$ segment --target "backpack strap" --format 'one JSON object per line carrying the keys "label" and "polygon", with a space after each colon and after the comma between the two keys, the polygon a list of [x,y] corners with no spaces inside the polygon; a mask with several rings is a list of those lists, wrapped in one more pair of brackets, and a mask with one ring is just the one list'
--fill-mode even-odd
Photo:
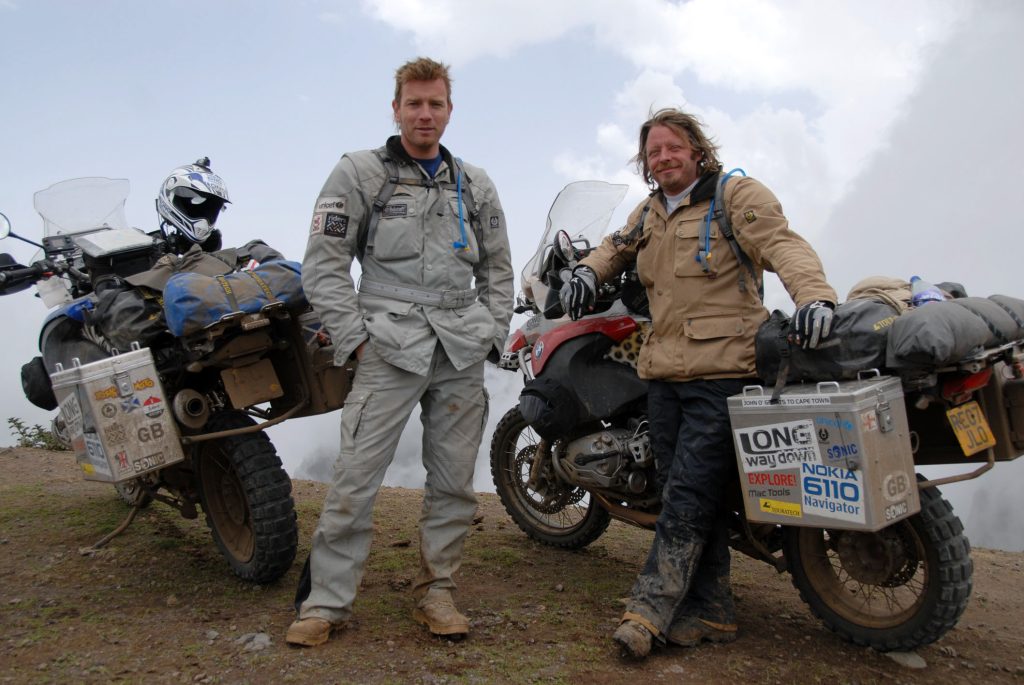
{"label": "backpack strap", "polygon": [[748,272],[753,282],[756,286],[759,299],[764,300],[763,283],[758,281],[757,274],[752,261],[739,245],[732,228],[731,218],[727,210],[724,195],[725,184],[731,176],[737,173],[747,176],[742,168],[736,168],[725,174],[721,174],[716,187],[715,194],[705,218],[705,230],[702,239],[701,250],[698,254],[698,260],[707,272],[710,267],[707,260],[710,256],[709,245],[710,221],[714,220],[717,224],[720,232],[727,240],[730,247],[741,267],[738,278],[740,292],[746,292],[747,288],[744,270]]}
{"label": "backpack strap", "polygon": [[[463,197],[468,207],[471,227],[477,239],[481,261],[484,252],[482,227],[479,218],[479,211],[473,197],[468,175],[464,184],[462,178],[465,172],[460,158],[454,158],[456,183],[438,183],[419,174],[414,178],[400,178],[398,165],[389,153],[385,145],[372,151],[385,168],[385,181],[375,196],[369,213],[362,222],[357,239],[358,256],[361,262],[368,248],[372,252],[377,226],[384,210],[398,185],[413,185],[427,187],[438,185],[442,187],[450,187],[454,185],[460,191],[459,198],[460,224],[462,219],[461,211]],[[464,231],[461,243],[465,243]]]}
{"label": "backpack strap", "polygon": [[619,230],[612,234],[612,241],[614,246],[631,245],[642,233],[646,216],[650,210],[652,194],[645,204],[635,225],[624,235]]}

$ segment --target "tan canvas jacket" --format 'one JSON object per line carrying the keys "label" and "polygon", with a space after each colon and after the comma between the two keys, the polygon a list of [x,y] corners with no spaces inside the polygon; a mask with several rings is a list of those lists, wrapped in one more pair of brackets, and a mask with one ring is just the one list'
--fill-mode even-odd
{"label": "tan canvas jacket", "polygon": [[[717,180],[716,174],[705,175],[669,218],[660,191],[633,210],[621,235],[627,235],[640,219],[644,205],[651,203],[641,234],[621,245],[610,235],[581,263],[594,269],[600,283],[611,279],[634,262],[649,298],[653,327],[641,350],[637,370],[642,379],[680,380],[755,377],[755,333],[768,314],[747,271],[745,293],[738,287],[741,265],[714,221],[710,223],[711,273],[705,273],[697,259],[698,246]],[[810,245],[790,228],[777,199],[763,184],[749,177],[729,178],[723,198],[740,248],[751,258],[759,284],[765,269],[777,273],[797,306],[817,300],[837,302],[836,294],[826,281],[821,262]]]}

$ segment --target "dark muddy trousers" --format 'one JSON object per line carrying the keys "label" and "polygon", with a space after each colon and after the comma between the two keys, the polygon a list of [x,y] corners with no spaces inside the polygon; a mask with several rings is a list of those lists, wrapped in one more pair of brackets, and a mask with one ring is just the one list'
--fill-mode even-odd
{"label": "dark muddy trousers", "polygon": [[655,538],[644,567],[634,585],[627,611],[642,615],[663,633],[678,618],[688,614],[719,623],[734,623],[735,613],[729,582],[730,556],[728,545],[725,493],[731,479],[736,478],[736,465],[726,401],[729,396],[740,393],[749,380],[723,379],[682,382],[651,381],[648,393],[648,413],[652,446],[660,472],[665,480],[661,513],[657,521]]}

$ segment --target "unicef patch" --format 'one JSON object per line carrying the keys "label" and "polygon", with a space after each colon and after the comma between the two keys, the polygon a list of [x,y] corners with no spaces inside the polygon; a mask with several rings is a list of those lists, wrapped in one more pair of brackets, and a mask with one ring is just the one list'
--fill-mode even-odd
{"label": "unicef patch", "polygon": [[340,214],[328,213],[325,219],[323,232],[325,236],[345,238],[347,234],[347,230],[349,218],[347,215]]}

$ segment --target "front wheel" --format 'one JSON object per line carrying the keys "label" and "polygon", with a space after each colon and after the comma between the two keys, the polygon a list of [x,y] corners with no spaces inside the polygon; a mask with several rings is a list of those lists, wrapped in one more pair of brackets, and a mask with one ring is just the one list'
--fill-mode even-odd
{"label": "front wheel", "polygon": [[912,650],[937,640],[955,625],[966,607],[972,587],[972,565],[969,542],[963,534],[963,526],[950,505],[934,487],[920,491],[921,512],[875,533],[804,528],[787,528],[785,553],[793,583],[814,614],[829,628],[847,640],[882,651]]}
{"label": "front wheel", "polygon": [[538,458],[539,437],[530,427],[516,406],[509,410],[499,422],[492,439],[490,452],[492,477],[499,497],[506,510],[521,530],[534,540],[563,549],[581,549],[601,536],[610,523],[610,515],[583,489],[567,483],[558,477],[550,463],[542,466],[536,484],[528,484],[534,460]]}
{"label": "front wheel", "polygon": [[[236,575],[244,579],[258,583],[268,583],[280,578],[291,566],[297,550],[297,520],[291,492],[291,483],[271,442],[263,431],[222,438],[202,443],[197,465],[202,505],[215,542]],[[254,421],[237,411],[211,418],[209,425],[211,431],[251,426]]]}

